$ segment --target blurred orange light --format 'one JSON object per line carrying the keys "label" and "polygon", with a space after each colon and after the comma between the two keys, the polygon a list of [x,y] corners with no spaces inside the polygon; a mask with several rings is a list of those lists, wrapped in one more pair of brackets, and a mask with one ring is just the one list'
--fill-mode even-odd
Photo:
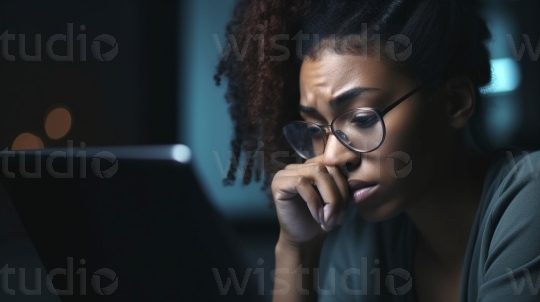
{"label": "blurred orange light", "polygon": [[63,108],[56,108],[50,112],[46,118],[45,123],[45,130],[48,136],[52,139],[57,139],[61,138],[66,135],[69,131],[72,123],[72,119],[71,115],[67,109]]}
{"label": "blurred orange light", "polygon": [[41,139],[38,137],[30,133],[22,133],[15,139],[12,146],[12,150],[24,150],[39,149],[43,149],[44,145]]}

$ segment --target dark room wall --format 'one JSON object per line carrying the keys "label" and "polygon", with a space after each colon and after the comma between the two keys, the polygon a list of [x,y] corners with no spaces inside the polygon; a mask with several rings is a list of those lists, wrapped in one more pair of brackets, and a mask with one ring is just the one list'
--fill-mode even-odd
{"label": "dark room wall", "polygon": [[[70,139],[76,146],[83,142],[87,145],[103,145],[173,143],[177,141],[176,118],[177,96],[176,63],[179,51],[176,41],[178,26],[176,2],[161,3],[157,1],[4,1],[0,1],[0,32],[3,36],[4,50],[0,56],[0,148],[11,147],[16,137],[21,133],[28,132],[40,138],[45,147],[65,146]],[[71,114],[72,125],[68,134],[59,139],[48,138],[44,128],[45,117],[49,111],[58,107],[66,108]],[[36,56],[36,36],[41,38],[41,58],[31,59],[27,56]],[[53,43],[52,51],[46,46],[57,35],[65,35],[68,41],[59,40]],[[67,55],[70,47],[74,50],[72,57],[58,58]],[[24,52],[19,48],[24,34],[25,48]],[[100,47],[99,52],[94,48],[97,42]],[[72,35],[67,33],[71,25]]]}

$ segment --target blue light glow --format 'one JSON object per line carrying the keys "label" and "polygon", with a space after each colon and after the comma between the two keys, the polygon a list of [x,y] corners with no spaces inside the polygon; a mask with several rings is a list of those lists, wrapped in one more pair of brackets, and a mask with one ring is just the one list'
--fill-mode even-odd
{"label": "blue light glow", "polygon": [[511,58],[502,58],[498,59],[491,60],[492,72],[492,82],[480,90],[485,94],[490,94],[508,92],[514,91],[518,88],[521,81],[521,74],[519,66],[516,61]]}
{"label": "blue light glow", "polygon": [[182,163],[186,163],[190,162],[191,158],[191,151],[187,146],[183,145],[175,145],[172,149],[172,155],[173,159],[177,161]]}

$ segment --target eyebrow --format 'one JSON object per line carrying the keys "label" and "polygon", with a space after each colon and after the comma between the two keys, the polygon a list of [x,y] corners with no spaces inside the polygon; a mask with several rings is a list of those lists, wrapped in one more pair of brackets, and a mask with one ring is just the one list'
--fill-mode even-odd
{"label": "eyebrow", "polygon": [[[340,106],[358,97],[366,92],[373,91],[377,91],[381,89],[369,87],[357,87],[348,90],[342,93],[329,101],[330,108],[335,108]],[[301,105],[299,107],[299,111],[303,113],[310,114],[316,113],[317,111],[315,108]]]}

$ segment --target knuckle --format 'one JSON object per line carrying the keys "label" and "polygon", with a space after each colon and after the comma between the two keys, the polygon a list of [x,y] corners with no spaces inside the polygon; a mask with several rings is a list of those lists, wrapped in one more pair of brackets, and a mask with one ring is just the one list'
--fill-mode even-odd
{"label": "knuckle", "polygon": [[281,178],[282,180],[284,177],[283,173],[279,173],[282,171],[279,172],[278,171],[272,180],[271,185],[271,189],[274,190],[278,188],[281,182]]}
{"label": "knuckle", "polygon": [[271,186],[272,193],[273,192],[275,192],[277,187],[277,182],[274,178],[274,181],[272,181]]}
{"label": "knuckle", "polygon": [[318,163],[312,165],[313,172],[316,174],[328,173],[327,167],[325,165]]}
{"label": "knuckle", "polygon": [[282,171],[278,171],[274,176],[272,180],[272,185],[274,185],[274,183],[278,182],[280,179],[281,178],[283,177],[283,173]]}
{"label": "knuckle", "polygon": [[336,166],[330,166],[326,167],[329,172],[335,172],[337,168]]}
{"label": "knuckle", "polygon": [[293,164],[289,164],[282,170],[280,171],[285,171],[282,173],[287,173],[287,175],[290,175],[292,173],[298,173],[299,171],[302,167],[301,165]]}
{"label": "knuckle", "polygon": [[286,169],[291,169],[295,168],[295,164],[289,164],[283,169],[288,170]]}
{"label": "knuckle", "polygon": [[280,170],[278,171],[277,171],[274,177],[274,178],[278,178],[283,176],[284,173],[286,173],[285,170]]}
{"label": "knuckle", "polygon": [[305,176],[301,176],[296,179],[296,186],[301,186],[308,185],[312,183],[311,179]]}

